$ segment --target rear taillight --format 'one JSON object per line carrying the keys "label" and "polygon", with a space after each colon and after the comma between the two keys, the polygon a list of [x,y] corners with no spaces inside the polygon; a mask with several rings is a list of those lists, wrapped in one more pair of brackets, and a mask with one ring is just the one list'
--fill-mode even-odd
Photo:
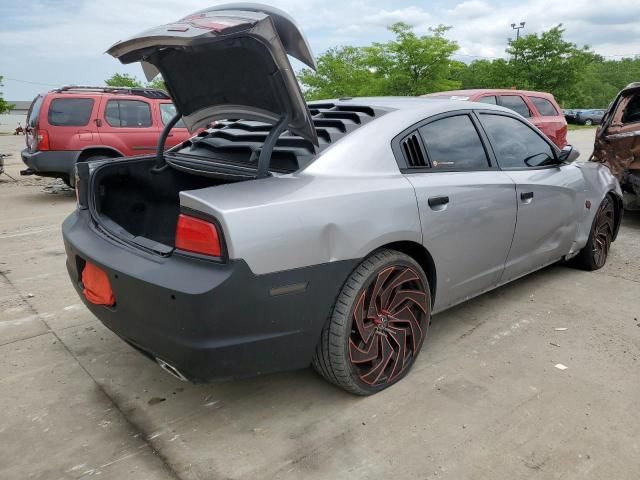
{"label": "rear taillight", "polygon": [[46,150],[50,150],[49,138],[47,130],[41,130],[39,129],[35,131],[36,145],[35,149],[42,151]]}
{"label": "rear taillight", "polygon": [[218,257],[222,256],[221,236],[216,225],[211,222],[180,213],[177,224],[175,246],[177,249],[209,256]]}

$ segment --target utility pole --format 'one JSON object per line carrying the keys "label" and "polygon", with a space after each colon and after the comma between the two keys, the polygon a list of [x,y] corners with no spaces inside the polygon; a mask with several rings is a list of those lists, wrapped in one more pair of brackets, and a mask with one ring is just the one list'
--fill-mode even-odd
{"label": "utility pole", "polygon": [[[520,29],[524,28],[525,24],[525,22],[523,21],[518,24],[520,25],[516,25],[516,23],[512,23],[511,26],[512,29],[516,30],[516,41],[519,40],[519,35]],[[517,63],[517,49],[516,47],[515,56],[515,60]]]}

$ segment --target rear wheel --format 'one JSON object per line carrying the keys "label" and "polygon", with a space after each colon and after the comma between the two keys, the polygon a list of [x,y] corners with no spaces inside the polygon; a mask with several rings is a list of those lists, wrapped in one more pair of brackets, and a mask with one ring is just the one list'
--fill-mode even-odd
{"label": "rear wheel", "polygon": [[599,207],[593,222],[591,231],[586,245],[573,260],[573,264],[579,268],[590,271],[602,268],[606,263],[612,240],[615,227],[615,208],[613,200],[610,195],[607,195],[602,202]]}
{"label": "rear wheel", "polygon": [[406,375],[417,358],[428,331],[431,311],[431,300],[428,281],[420,265],[409,256],[396,251],[386,249],[377,251],[364,260],[349,277],[338,298],[331,316],[323,329],[313,362],[314,368],[326,379],[349,392],[360,395],[370,395],[391,386]]}
{"label": "rear wheel", "polygon": [[586,119],[584,123],[584,125],[588,126],[592,126],[593,125],[593,121],[590,119]]}

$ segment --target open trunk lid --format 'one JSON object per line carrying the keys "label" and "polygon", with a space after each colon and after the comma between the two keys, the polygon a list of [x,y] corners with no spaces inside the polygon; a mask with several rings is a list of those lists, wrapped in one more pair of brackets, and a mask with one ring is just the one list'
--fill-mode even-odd
{"label": "open trunk lid", "polygon": [[286,114],[290,131],[318,145],[317,135],[307,106],[288,59],[287,53],[314,69],[315,63],[306,39],[291,17],[274,7],[256,4],[227,4],[200,11],[173,23],[153,28],[113,45],[107,52],[125,64],[140,61],[149,80],[161,73],[176,107],[190,131],[207,126],[211,121],[219,119],[240,118],[275,123]]}

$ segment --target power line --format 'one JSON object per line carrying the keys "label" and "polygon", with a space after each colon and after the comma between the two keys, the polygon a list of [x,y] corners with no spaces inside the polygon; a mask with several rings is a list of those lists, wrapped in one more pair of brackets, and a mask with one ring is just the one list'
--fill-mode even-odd
{"label": "power line", "polygon": [[17,82],[31,84],[36,85],[49,86],[54,87],[58,87],[59,85],[44,83],[39,82],[35,82],[27,80],[17,79],[9,77],[3,77],[3,80],[7,80]]}

